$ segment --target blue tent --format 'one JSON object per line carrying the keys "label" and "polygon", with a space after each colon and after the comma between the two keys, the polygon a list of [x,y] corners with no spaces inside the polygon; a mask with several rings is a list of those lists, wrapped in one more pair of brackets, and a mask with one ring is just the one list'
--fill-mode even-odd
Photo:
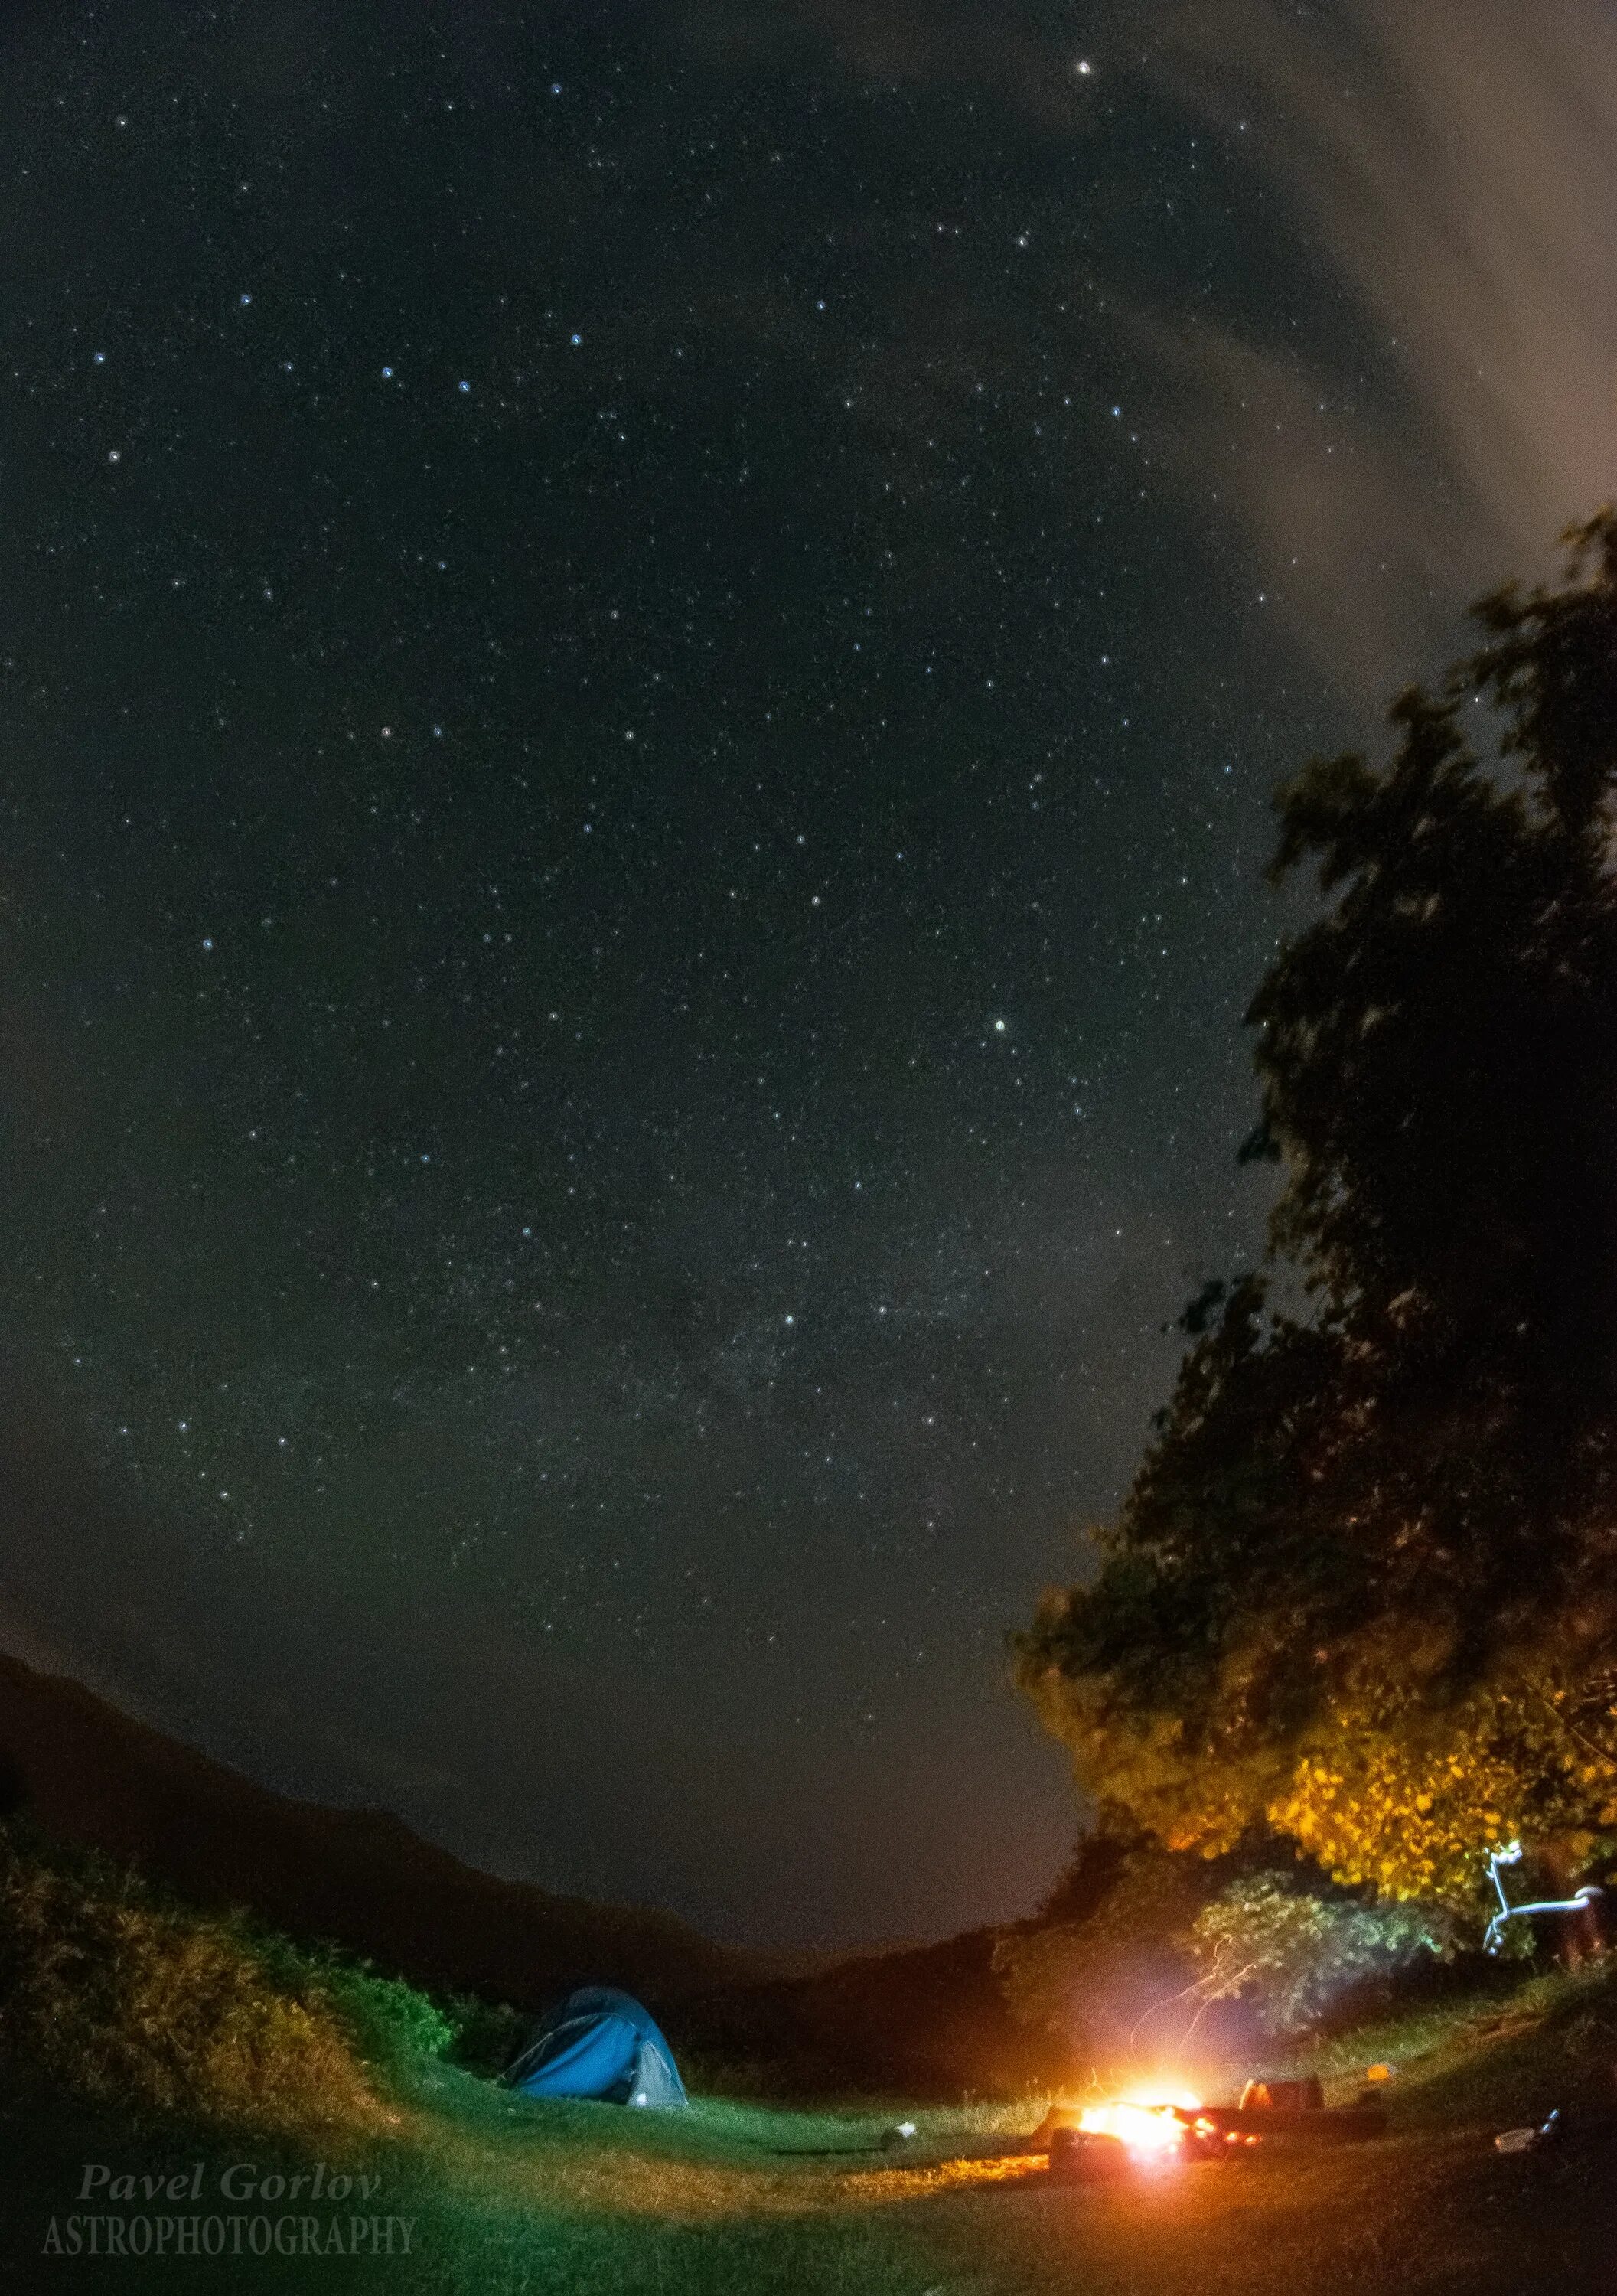
{"label": "blue tent", "polygon": [[612,1988],[592,1988],[575,1991],[548,2013],[535,2029],[529,2045],[507,2070],[505,2080],[521,2093],[532,2096],[580,2098],[640,2107],[684,2107],[688,2101],[668,2043],[646,2011],[628,1996]]}

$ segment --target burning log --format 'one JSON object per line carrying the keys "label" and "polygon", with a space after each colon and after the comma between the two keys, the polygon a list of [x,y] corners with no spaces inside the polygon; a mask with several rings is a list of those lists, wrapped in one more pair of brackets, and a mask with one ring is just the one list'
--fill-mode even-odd
{"label": "burning log", "polygon": [[1295,2109],[1271,2106],[1205,2107],[1197,2117],[1219,2135],[1266,2139],[1295,2137],[1329,2142],[1353,2142],[1384,2135],[1387,2128],[1385,2111],[1378,2100],[1333,2108]]}
{"label": "burning log", "polygon": [[1223,2156],[1275,2139],[1300,2138],[1329,2143],[1364,2141],[1385,2134],[1387,2116],[1378,2098],[1364,2097],[1352,2105],[1327,2109],[1317,2077],[1299,2080],[1247,2084],[1239,2106],[1207,2106],[1182,2093],[1169,2096],[1137,2095],[1075,2108],[1052,2108],[1030,2142],[1029,2150],[1048,2152],[1051,2177],[1065,2182],[1101,2181],[1138,2168]]}

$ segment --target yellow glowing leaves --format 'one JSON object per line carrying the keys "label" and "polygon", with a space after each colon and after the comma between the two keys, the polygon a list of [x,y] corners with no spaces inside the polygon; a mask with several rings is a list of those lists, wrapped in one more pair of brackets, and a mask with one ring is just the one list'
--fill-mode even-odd
{"label": "yellow glowing leaves", "polygon": [[1509,1836],[1581,1843],[1588,1855],[1596,1833],[1617,1820],[1617,1765],[1590,1764],[1544,1687],[1524,1679],[1445,1709],[1416,1712],[1394,1683],[1361,1682],[1355,1695],[1334,1701],[1326,1719],[1331,1752],[1303,1755],[1266,1811],[1270,1824],[1290,1833],[1344,1882],[1372,1882],[1385,1896],[1434,1898],[1457,1906],[1476,1902],[1487,1850]]}
{"label": "yellow glowing leaves", "polygon": [[[1133,1710],[1112,1677],[1047,1671],[1037,1678],[1046,1723],[1071,1747],[1079,1780],[1096,1798],[1115,1800],[1172,1849],[1213,1854],[1232,1847],[1252,1825],[1265,1824],[1290,1835],[1339,1879],[1400,1899],[1425,1898],[1473,1912],[1487,1909],[1486,1853],[1515,1835],[1540,1847],[1555,1842],[1565,1865],[1572,1841],[1617,1835],[1617,1736],[1605,1677],[1592,1685],[1563,1673],[1560,1652],[1523,1654],[1462,1699],[1449,1692],[1453,1650],[1417,1627],[1376,1629],[1342,1660],[1335,1689],[1297,1740],[1255,1710],[1247,1692],[1256,1662],[1250,1650],[1226,1661],[1218,1694],[1191,1730],[1168,1712]],[[1603,1735],[1612,1738],[1613,1759],[1604,1759]]]}

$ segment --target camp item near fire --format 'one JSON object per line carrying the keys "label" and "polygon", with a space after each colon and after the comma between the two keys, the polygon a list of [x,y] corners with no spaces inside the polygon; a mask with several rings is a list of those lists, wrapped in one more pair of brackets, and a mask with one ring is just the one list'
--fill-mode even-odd
{"label": "camp item near fire", "polygon": [[1499,1902],[1500,1911],[1492,1917],[1484,1934],[1484,1948],[1490,1956],[1498,1954],[1504,1928],[1512,1920],[1543,1915],[1582,1912],[1604,1893],[1597,1885],[1587,1884],[1578,1889],[1570,1898],[1533,1901],[1512,1906],[1505,1892],[1500,1868],[1519,1864],[1523,1857],[1523,1846],[1518,1839],[1490,1852],[1488,1860],[1489,1874]]}
{"label": "camp item near fire", "polygon": [[1295,2079],[1247,2081],[1240,2097],[1241,2111],[1317,2112],[1325,2109],[1322,2083],[1317,2075]]}
{"label": "camp item near fire", "polygon": [[1551,2111],[1544,2120],[1536,2126],[1517,2128],[1498,2134],[1494,2140],[1495,2151],[1506,2154],[1515,2154],[1536,2151],[1556,2142],[1563,2134],[1564,2126],[1560,2108]]}

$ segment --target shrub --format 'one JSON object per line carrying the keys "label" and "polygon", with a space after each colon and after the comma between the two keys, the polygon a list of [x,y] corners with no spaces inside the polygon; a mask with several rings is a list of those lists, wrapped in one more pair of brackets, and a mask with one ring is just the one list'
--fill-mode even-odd
{"label": "shrub", "polygon": [[321,2001],[341,2025],[357,2057],[391,2085],[406,2082],[423,2063],[442,2056],[456,2038],[457,2024],[428,1996],[402,1980],[381,1974],[368,1961],[349,1959],[329,1946],[306,1949],[276,1936],[254,1939],[254,1948],[272,1976],[289,1992]]}
{"label": "shrub", "polygon": [[1299,1890],[1285,1874],[1264,1873],[1236,1879],[1198,1914],[1188,1931],[1192,1954],[1201,1971],[1201,1989],[1208,2000],[1256,1995],[1266,2023],[1276,2033],[1291,2032],[1315,2021],[1335,1998],[1370,1980],[1389,1977],[1422,1954],[1446,1952],[1449,1942],[1441,1915],[1413,1905],[1368,1906],[1347,1898],[1331,1898]]}
{"label": "shrub", "polygon": [[376,2085],[397,2086],[420,2061],[443,2053],[456,2029],[425,1995],[327,1949],[307,1951],[279,1937],[255,1933],[241,1915],[204,1915],[171,1901],[140,1878],[93,1857],[43,1844],[21,1825],[0,1825],[0,2051],[89,2098],[269,2127],[336,2122],[373,2126],[387,2117]]}
{"label": "shrub", "polygon": [[169,1908],[132,1877],[86,1861],[55,1862],[0,1834],[0,2048],[62,2084],[93,2098],[278,2126],[331,2120],[373,2120],[381,2112],[338,2015],[316,1990],[278,1984],[228,1922]]}
{"label": "shrub", "polygon": [[534,2016],[506,2003],[493,2004],[473,1995],[457,1994],[448,1997],[444,2005],[452,2036],[447,2053],[453,2063],[491,2079],[503,2073],[531,2035]]}

